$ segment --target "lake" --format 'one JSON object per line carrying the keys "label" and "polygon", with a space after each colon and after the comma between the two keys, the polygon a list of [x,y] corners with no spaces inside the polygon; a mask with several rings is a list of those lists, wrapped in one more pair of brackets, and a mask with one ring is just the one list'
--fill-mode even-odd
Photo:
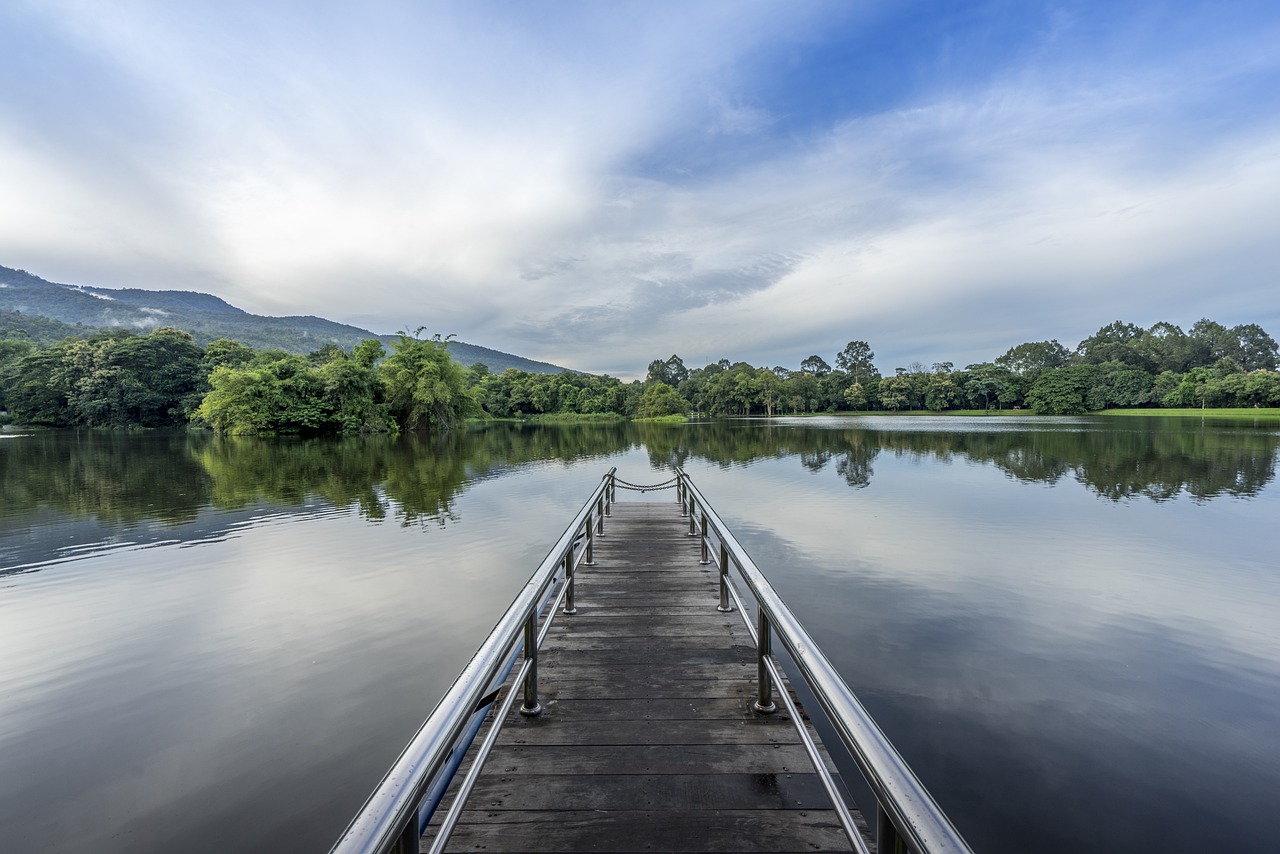
{"label": "lake", "polygon": [[[1275,482],[1280,425],[1181,418],[861,417],[721,421],[683,425],[493,425],[436,439],[245,440],[199,434],[9,433],[0,438],[0,851],[327,850],[608,468],[631,482],[658,482],[683,465],[977,852],[1274,850],[1280,826],[1280,491]],[[623,501],[672,495],[619,493]]]}

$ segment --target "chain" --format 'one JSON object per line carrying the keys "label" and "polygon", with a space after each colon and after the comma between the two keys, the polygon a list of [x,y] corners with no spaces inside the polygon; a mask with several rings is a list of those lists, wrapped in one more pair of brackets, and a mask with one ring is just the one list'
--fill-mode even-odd
{"label": "chain", "polygon": [[643,492],[654,491],[674,488],[678,482],[678,478],[674,477],[662,483],[650,485],[644,485],[632,484],[615,477],[614,480],[615,485],[624,489],[628,489]]}

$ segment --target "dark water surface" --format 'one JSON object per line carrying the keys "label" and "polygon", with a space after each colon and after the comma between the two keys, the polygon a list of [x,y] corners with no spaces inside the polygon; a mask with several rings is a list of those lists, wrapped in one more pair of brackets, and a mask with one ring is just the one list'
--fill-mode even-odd
{"label": "dark water surface", "polygon": [[663,479],[673,464],[684,465],[977,851],[1273,851],[1280,831],[1280,491],[1274,483],[1280,425],[1170,419],[924,418],[870,417],[658,425],[531,427],[501,425],[436,440],[263,441],[192,435],[45,433],[0,438],[0,851],[325,850],[332,843],[609,466],[636,483]]}

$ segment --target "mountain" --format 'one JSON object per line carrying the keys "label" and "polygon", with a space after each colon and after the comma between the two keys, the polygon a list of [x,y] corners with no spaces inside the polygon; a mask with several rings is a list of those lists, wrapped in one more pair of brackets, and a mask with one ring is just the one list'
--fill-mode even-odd
{"label": "mountain", "polygon": [[[0,266],[0,336],[9,330],[25,332],[29,337],[46,343],[69,336],[83,337],[101,329],[125,328],[141,331],[166,325],[190,332],[201,345],[218,338],[234,339],[257,349],[274,348],[305,354],[331,343],[347,349],[363,340],[378,338],[389,345],[397,336],[377,335],[364,329],[313,316],[272,317],[251,314],[215,296],[193,291],[163,291],[132,288],[116,289],[49,282],[26,271]],[[560,373],[566,368],[463,342],[449,341],[450,353],[463,366],[482,361],[495,373],[511,368],[534,373]]]}

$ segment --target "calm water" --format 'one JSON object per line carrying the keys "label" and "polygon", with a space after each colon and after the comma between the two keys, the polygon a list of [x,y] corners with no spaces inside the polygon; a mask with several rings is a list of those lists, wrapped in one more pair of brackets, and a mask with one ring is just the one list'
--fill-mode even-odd
{"label": "calm water", "polygon": [[248,441],[205,436],[41,434],[0,438],[0,851],[327,850],[609,465],[630,481],[660,480],[676,462],[690,472],[971,843],[979,852],[1274,850],[1280,826],[1280,489],[1274,484],[1280,426],[1146,419],[988,419],[867,417],[666,426],[495,427],[439,441]]}

